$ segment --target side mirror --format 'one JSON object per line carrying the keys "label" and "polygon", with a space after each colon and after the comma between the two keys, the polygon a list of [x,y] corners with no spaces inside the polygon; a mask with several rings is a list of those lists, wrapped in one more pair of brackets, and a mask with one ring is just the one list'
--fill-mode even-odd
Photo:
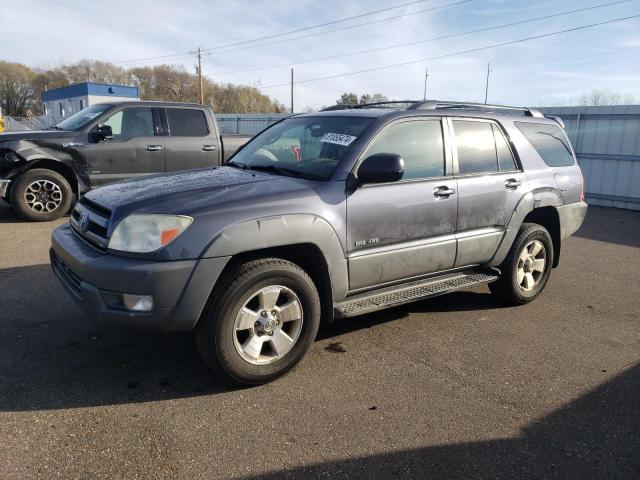
{"label": "side mirror", "polygon": [[403,177],[404,171],[404,160],[400,155],[388,153],[379,153],[370,156],[365,159],[358,168],[357,175],[358,183],[362,184],[394,182],[399,180]]}
{"label": "side mirror", "polygon": [[110,140],[113,138],[112,127],[109,125],[103,125],[97,127],[92,133],[93,138],[97,142],[99,141]]}

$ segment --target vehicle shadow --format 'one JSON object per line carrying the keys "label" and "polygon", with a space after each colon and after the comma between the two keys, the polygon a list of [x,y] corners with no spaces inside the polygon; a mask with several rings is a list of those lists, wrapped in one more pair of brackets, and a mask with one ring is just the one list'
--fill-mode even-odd
{"label": "vehicle shadow", "polygon": [[572,479],[601,478],[634,479],[640,478],[640,457],[637,452],[640,441],[640,363],[565,406],[524,427],[518,437],[444,445],[396,451],[336,461],[326,462],[243,477],[247,480],[345,478],[388,479],[392,478],[411,479],[486,479],[530,479],[549,478]]}
{"label": "vehicle shadow", "polygon": [[[0,411],[70,408],[180,398],[198,395],[210,395],[237,389],[227,384],[208,369],[200,359],[190,334],[167,334],[95,325],[69,297],[52,273],[48,264],[0,270],[0,345]],[[499,308],[488,293],[460,292],[426,301],[419,302],[377,313],[338,321],[321,329],[318,341],[399,319],[413,312],[445,311]]]}
{"label": "vehicle shadow", "polygon": [[590,206],[583,225],[574,235],[586,239],[640,248],[640,211],[636,211],[594,206]]}

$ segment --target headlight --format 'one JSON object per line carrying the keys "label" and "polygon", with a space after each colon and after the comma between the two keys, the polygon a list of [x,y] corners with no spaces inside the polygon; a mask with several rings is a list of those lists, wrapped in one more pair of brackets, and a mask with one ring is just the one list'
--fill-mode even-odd
{"label": "headlight", "polygon": [[194,220],[187,216],[152,214],[134,214],[127,217],[118,224],[112,234],[108,244],[109,249],[128,252],[143,253],[153,252],[167,245],[184,232]]}

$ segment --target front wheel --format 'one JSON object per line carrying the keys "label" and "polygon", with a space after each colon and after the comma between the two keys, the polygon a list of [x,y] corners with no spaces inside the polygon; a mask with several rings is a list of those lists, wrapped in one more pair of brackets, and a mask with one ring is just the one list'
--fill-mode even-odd
{"label": "front wheel", "polygon": [[60,174],[52,170],[35,168],[27,171],[19,176],[11,188],[11,203],[19,215],[26,219],[34,221],[48,221],[56,219],[66,214],[72,204],[73,191],[67,180]]}
{"label": "front wheel", "polygon": [[279,258],[266,258],[243,263],[228,271],[215,288],[214,296],[195,329],[196,343],[202,357],[209,367],[224,374],[228,379],[241,384],[261,384],[282,376],[300,361],[315,338],[320,322],[320,302],[317,290],[312,280],[304,270],[294,263]]}
{"label": "front wheel", "polygon": [[490,291],[509,305],[521,305],[533,301],[543,291],[550,277],[554,254],[552,241],[548,231],[542,225],[531,223],[524,223],[513,243],[510,251],[500,268],[502,275],[498,281],[489,284]]}

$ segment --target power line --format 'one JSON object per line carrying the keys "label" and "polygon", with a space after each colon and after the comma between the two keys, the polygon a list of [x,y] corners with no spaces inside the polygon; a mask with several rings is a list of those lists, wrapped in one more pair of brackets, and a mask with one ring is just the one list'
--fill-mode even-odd
{"label": "power line", "polygon": [[423,13],[430,12],[446,8],[468,3],[475,0],[460,0],[454,2],[429,8],[407,13],[375,20],[364,22],[346,26],[322,31],[281,40],[231,49],[220,51],[216,51],[209,53],[212,55],[220,55],[224,54],[252,48],[274,45],[323,35],[331,33],[353,29],[374,24],[397,20],[398,19]]}
{"label": "power line", "polygon": [[[404,3],[376,10],[366,12],[348,17],[346,17],[288,31],[236,42],[203,49],[201,50],[207,52],[256,42],[284,36],[327,26],[381,13],[425,2],[432,0],[415,0],[413,1]],[[117,64],[145,62],[159,59],[163,59],[181,57],[192,54],[189,51],[180,53],[150,57],[117,61],[111,62]]]}
{"label": "power line", "polygon": [[488,27],[457,33],[433,37],[421,40],[390,45],[382,47],[367,49],[339,54],[283,64],[275,65],[265,65],[263,66],[224,72],[217,72],[216,75],[226,75],[278,68],[282,68],[294,65],[299,65],[340,58],[382,51],[430,42],[447,39],[504,28],[548,19],[610,6],[631,2],[637,0],[620,0],[612,2],[557,13]]}
{"label": "power line", "polygon": [[380,13],[430,1],[432,0],[417,0],[363,13],[314,25],[300,28],[288,31],[256,38],[218,46],[205,49],[207,51],[216,50],[248,43],[280,37],[300,32],[344,22],[373,15]]}
{"label": "power line", "polygon": [[[640,17],[640,13],[639,15],[628,16],[605,21],[553,32],[523,38],[506,42],[494,44],[476,48],[430,57],[423,58],[399,63],[386,65],[355,71],[296,81],[297,84],[307,83],[360,74],[414,64],[460,55],[506,46],[565,33],[572,32],[603,25],[632,19]],[[273,88],[289,85],[289,82],[259,87],[260,89]]]}

